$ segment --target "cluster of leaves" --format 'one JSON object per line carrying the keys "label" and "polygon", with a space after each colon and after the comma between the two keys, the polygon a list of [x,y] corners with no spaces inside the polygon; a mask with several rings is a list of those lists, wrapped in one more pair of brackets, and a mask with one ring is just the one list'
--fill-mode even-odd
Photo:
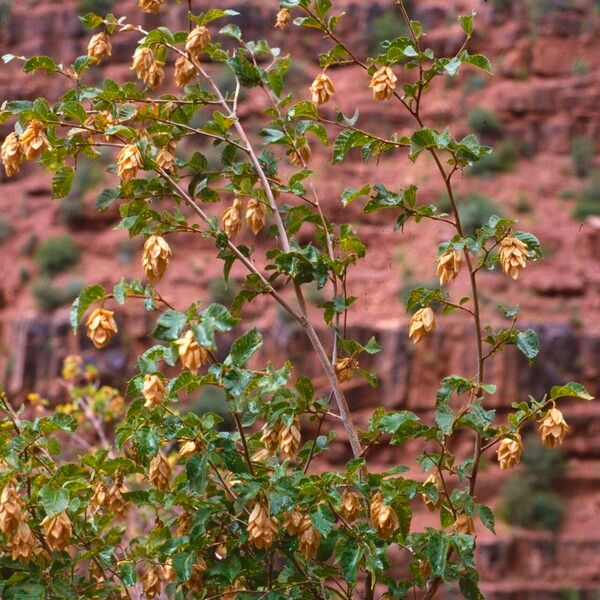
{"label": "cluster of leaves", "polygon": [[[578,383],[552,389],[546,398],[516,404],[506,424],[499,424],[484,402],[496,389],[484,380],[484,360],[512,343],[532,361],[540,348],[534,331],[517,329],[518,309],[503,309],[513,326],[498,331],[482,325],[475,279],[479,270],[505,266],[507,239],[529,261],[541,258],[540,243],[531,233],[514,231],[515,222],[495,215],[473,233],[463,231],[454,196],[450,194],[451,215],[420,203],[416,186],[394,191],[376,183],[343,191],[343,205],[365,198],[364,213],[391,209],[396,230],[430,218],[448,226],[450,235],[439,251],[464,255],[473,295],[455,300],[444,286],[411,290],[407,310],[460,310],[474,320],[479,371],[475,377],[447,375],[432,402],[437,407],[431,424],[411,412],[375,410],[367,430],[357,433],[340,385],[357,372],[376,387],[376,376],[357,365],[362,355],[379,352],[378,342],[347,339],[344,319],[357,298],[347,293],[347,272],[366,254],[366,246],[351,223],[332,223],[323,213],[309,166],[311,143],[329,144],[333,130],[332,163],[340,164],[355,147],[366,162],[388,153],[406,152],[413,162],[430,155],[451,193],[451,177],[491,152],[471,134],[461,139],[422,125],[419,111],[424,96],[435,77],[454,77],[464,65],[492,73],[488,58],[467,51],[474,24],[474,14],[459,18],[466,42],[454,57],[441,57],[423,46],[422,24],[409,19],[400,1],[407,34],[382,43],[383,53],[361,61],[337,36],[342,14],[333,14],[332,0],[282,0],[277,8],[294,13],[296,26],[317,30],[331,41],[331,48],[318,57],[322,68],[352,64],[365,72],[365,83],[383,67],[404,69],[415,77],[397,90],[391,76],[387,80],[389,98],[416,118],[412,135],[382,137],[359,127],[360,114],[325,119],[313,102],[297,101],[284,85],[292,60],[263,40],[247,40],[236,23],[226,23],[203,48],[203,60],[230,69],[237,83],[233,94],[222,93],[207,69],[183,49],[189,34],[163,26],[147,31],[116,16],[85,15],[82,24],[112,36],[128,30],[139,33],[138,48],[151,49],[159,69],[171,57],[188,59],[200,77],[177,94],[158,95],[134,82],[87,84],[87,73],[96,62],[84,55],[67,68],[42,55],[24,60],[24,72],[63,73],[74,85],[54,103],[43,98],[4,102],[0,120],[16,119],[15,132],[23,138],[31,121],[42,123],[47,142],[38,162],[52,174],[53,197],[69,195],[80,154],[94,159],[105,145],[140,157],[132,177],[123,177],[122,155],[110,169],[121,181],[99,194],[95,209],[104,210],[118,202],[121,228],[133,236],[176,236],[180,231],[212,238],[226,281],[234,264],[249,271],[230,309],[219,304],[172,307],[151,284],[121,279],[110,291],[97,284],[84,289],[74,303],[70,319],[75,330],[90,311],[137,301],[154,316],[153,345],[140,356],[126,391],[127,411],[121,419],[113,398],[86,384],[71,386],[72,407],[31,417],[2,397],[4,417],[0,425],[1,486],[19,490],[19,520],[34,532],[28,557],[16,553],[15,520],[2,520],[15,503],[0,500],[2,595],[7,598],[117,598],[140,586],[149,599],[164,589],[169,597],[295,599],[373,597],[375,585],[384,585],[388,598],[403,598],[421,588],[430,598],[442,582],[457,582],[465,598],[481,599],[474,559],[474,526],[495,527],[492,510],[476,501],[474,494],[480,455],[566,397],[591,398]],[[244,304],[268,294],[305,330],[328,381],[324,393],[302,374],[302,364],[260,365],[259,353],[264,341],[257,328],[241,332]],[[220,225],[211,208],[214,203],[230,203],[232,197],[256,201],[269,208],[271,245],[263,258],[254,247],[233,243],[232,206]],[[434,478],[426,482],[406,476],[409,467],[398,465],[382,472],[371,472],[365,453],[374,444],[398,446],[416,441],[424,450],[417,460]],[[237,113],[240,88],[262,88],[269,102],[260,136],[265,147],[257,153]],[[333,414],[342,424],[355,456],[339,469],[310,472],[314,457],[327,451],[336,434],[321,433],[324,420]],[[222,430],[217,415],[188,412],[181,400],[215,386],[222,390],[236,430]],[[330,294],[318,305],[335,342],[331,358],[310,320],[303,289],[312,284]],[[217,170],[202,152],[176,153],[168,169],[158,155],[170,145],[184,147],[188,137],[210,143],[221,152]],[[421,499],[439,511],[439,526],[419,531],[412,527],[412,511]],[[218,20],[236,16],[234,11],[214,8],[200,14],[189,12],[190,27],[216,28]],[[473,457],[455,456],[447,442],[460,430],[470,430],[476,443]],[[98,444],[81,454],[59,448],[58,440],[80,440],[91,422]],[[183,363],[182,346],[189,331],[203,361],[202,374]],[[315,437],[298,439],[298,423],[317,421]],[[405,553],[402,568],[391,564],[390,549],[395,545]],[[351,519],[343,498],[346,493],[354,494]],[[240,336],[225,348],[223,337],[234,331]],[[302,227],[313,234],[302,244],[297,235]],[[288,521],[297,512],[301,525]],[[425,332],[433,330],[427,313]],[[107,319],[110,336],[117,330]],[[117,418],[114,429],[104,422]]]}

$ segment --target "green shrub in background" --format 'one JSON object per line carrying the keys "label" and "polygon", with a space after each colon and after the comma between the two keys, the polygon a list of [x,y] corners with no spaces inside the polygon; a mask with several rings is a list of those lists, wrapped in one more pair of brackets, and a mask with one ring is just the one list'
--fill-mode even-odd
{"label": "green shrub in background", "polygon": [[[487,223],[490,217],[495,214],[502,217],[503,213],[499,206],[488,196],[479,192],[470,192],[463,196],[458,196],[457,201],[458,209],[464,231],[470,234]],[[443,195],[438,202],[438,206],[441,211],[448,212],[450,209],[450,203],[447,195]]]}
{"label": "green shrub in background", "polygon": [[491,137],[501,135],[503,131],[503,125],[499,117],[494,111],[480,107],[473,107],[470,112],[468,118],[468,122],[469,128],[474,130],[478,135]]}
{"label": "green shrub in background", "polygon": [[472,165],[469,169],[469,173],[483,177],[489,176],[494,173],[502,173],[512,171],[518,159],[518,146],[516,142],[512,140],[507,139],[500,142],[492,152],[484,156],[482,160]]}
{"label": "green shrub in background", "polygon": [[503,490],[503,502],[501,510],[502,516],[508,523],[529,529],[541,528],[556,531],[562,520],[564,512],[564,503],[553,488],[554,482],[565,473],[567,464],[560,449],[549,449],[542,445],[533,435],[526,440],[522,457],[523,470],[513,479],[507,483]]}
{"label": "green shrub in background", "polygon": [[[406,25],[397,10],[390,9],[386,11],[374,18],[369,25],[368,36],[369,52],[376,54],[383,51],[381,44],[386,40],[391,41],[401,36],[405,36],[409,33]],[[410,11],[410,3],[406,3]]]}
{"label": "green shrub in background", "polygon": [[64,271],[72,267],[78,263],[80,256],[80,250],[70,236],[66,235],[61,235],[49,238],[40,244],[35,253],[35,259],[43,273],[51,276]]}
{"label": "green shrub in background", "polygon": [[209,414],[214,414],[218,416],[220,420],[219,427],[219,431],[232,431],[235,427],[235,423],[227,404],[227,400],[225,392],[220,387],[208,385],[204,388],[200,396],[193,403],[191,407],[191,411],[200,417]]}
{"label": "green shrub in background", "polygon": [[80,0],[78,7],[79,14],[84,15],[88,13],[94,13],[104,15],[109,12],[112,8],[115,0]]}
{"label": "green shrub in background", "polygon": [[42,277],[32,282],[31,291],[33,296],[39,309],[44,312],[51,312],[61,307],[71,303],[77,296],[84,286],[83,282],[78,279],[72,279],[63,287],[55,285],[51,279],[47,277]]}
{"label": "green shrub in background", "polygon": [[4,243],[14,232],[13,226],[9,223],[7,219],[0,214],[0,244]]}
{"label": "green shrub in background", "polygon": [[572,139],[570,153],[573,164],[574,171],[577,176],[581,178],[587,177],[590,173],[593,165],[593,159],[596,153],[596,145],[592,140],[584,136],[579,136]]}
{"label": "green shrub in background", "polygon": [[210,286],[209,285],[211,302],[225,305],[226,306],[230,306],[239,291],[239,287],[235,281],[230,278],[228,282],[222,277],[217,277],[211,281]]}
{"label": "green shrub in background", "polygon": [[573,209],[572,215],[574,219],[583,221],[586,217],[600,215],[600,172],[595,172],[592,176],[588,184],[583,187],[577,196],[576,203]]}

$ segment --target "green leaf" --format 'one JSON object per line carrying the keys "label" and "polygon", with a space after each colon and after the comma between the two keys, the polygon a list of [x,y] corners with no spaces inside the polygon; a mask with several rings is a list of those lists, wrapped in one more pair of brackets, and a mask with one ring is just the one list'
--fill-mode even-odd
{"label": "green leaf", "polygon": [[130,587],[135,585],[137,580],[136,564],[132,561],[121,562],[120,569],[120,576],[126,586]]}
{"label": "green leaf", "polygon": [[476,17],[476,12],[474,11],[469,15],[459,17],[460,26],[468,38],[470,38],[473,32],[474,20],[475,15]]}
{"label": "green leaf", "polygon": [[67,494],[63,489],[59,489],[46,485],[39,490],[39,500],[48,516],[53,516],[66,510],[68,506],[69,502]]}
{"label": "green leaf", "polygon": [[551,387],[550,396],[552,399],[569,398],[574,398],[591,401],[595,398],[588,392],[584,386],[576,382],[569,382],[563,385]]}
{"label": "green leaf", "polygon": [[178,552],[173,557],[173,565],[177,578],[178,583],[184,583],[189,579],[195,559],[193,554],[186,552]]}
{"label": "green leaf", "polygon": [[492,533],[496,533],[494,528],[495,524],[495,519],[494,515],[492,511],[489,507],[482,504],[476,504],[476,511],[485,527],[489,529]]}
{"label": "green leaf", "polygon": [[83,289],[73,303],[70,313],[70,322],[72,329],[76,332],[82,317],[91,304],[106,297],[106,293],[104,289],[101,285],[96,284],[87,287]]}
{"label": "green leaf", "polygon": [[531,361],[538,355],[540,348],[539,338],[533,329],[528,329],[517,334],[516,343],[519,350]]}
{"label": "green leaf", "polygon": [[248,88],[258,86],[262,81],[261,73],[258,68],[242,55],[236,55],[236,56],[228,60],[227,64],[237,77],[242,86]]}
{"label": "green leaf", "polygon": [[207,452],[200,455],[194,455],[188,460],[186,465],[187,487],[192,493],[203,494],[206,488],[208,482],[209,470],[209,460],[210,456]]}
{"label": "green leaf", "polygon": [[469,55],[468,51],[464,51],[460,56],[460,60],[464,63],[471,64],[478,67],[483,70],[489,75],[493,75],[493,69],[490,62],[488,58],[483,55],[479,54]]}
{"label": "green leaf", "polygon": [[235,24],[228,24],[220,29],[219,33],[226,36],[231,37],[239,41],[242,37],[241,29]]}
{"label": "green leaf", "polygon": [[367,136],[359,132],[351,130],[343,130],[337,137],[334,143],[332,164],[337,164],[343,161],[348,152],[354,147],[366,144],[371,139]]}
{"label": "green leaf", "polygon": [[79,19],[85,28],[89,29],[93,29],[99,27],[105,21],[102,17],[94,13],[90,12],[83,16],[80,16]]}
{"label": "green leaf", "polygon": [[53,414],[50,420],[60,429],[64,431],[70,432],[74,432],[77,428],[77,419],[71,415],[68,415],[64,413],[57,413],[59,412]]}
{"label": "green leaf", "polygon": [[3,600],[43,600],[46,596],[46,587],[41,583],[33,581],[19,581],[17,578],[17,582],[10,585],[10,582],[6,582],[7,586],[2,595]]}
{"label": "green leaf", "polygon": [[445,570],[448,553],[448,540],[445,536],[443,531],[433,531],[429,540],[427,548],[427,558],[432,570],[432,575],[440,577],[443,577]]}
{"label": "green leaf", "polygon": [[24,63],[23,70],[26,73],[30,73],[40,69],[45,71],[48,75],[54,73],[58,70],[58,67],[52,59],[47,56],[34,56],[29,59]]}
{"label": "green leaf", "polygon": [[54,174],[52,181],[52,198],[54,199],[63,198],[69,194],[72,186],[74,175],[74,168],[63,166]]}
{"label": "green leaf", "polygon": [[345,189],[341,197],[343,206],[346,207],[352,202],[358,198],[362,196],[367,195],[370,191],[370,185],[366,183],[362,188],[358,189],[350,188]]}
{"label": "green leaf", "polygon": [[363,557],[365,550],[364,544],[359,544],[356,539],[352,538],[347,539],[341,539],[337,547],[342,549],[338,560],[347,581],[350,585],[354,585],[356,582],[356,577],[358,569],[358,565]]}
{"label": "green leaf", "polygon": [[105,211],[111,206],[113,202],[119,198],[120,194],[120,189],[104,189],[100,194],[97,199],[94,205],[94,209],[100,211]]}
{"label": "green leaf", "polygon": [[178,339],[181,335],[183,328],[187,322],[187,318],[185,314],[172,309],[167,309],[160,317],[157,322],[155,330],[152,332],[152,336],[160,340],[171,341]]}
{"label": "green leaf", "polygon": [[263,335],[255,328],[253,328],[235,341],[231,348],[230,353],[225,362],[226,366],[231,364],[240,367],[247,363],[253,355],[263,344]]}
{"label": "green leaf", "polygon": [[475,569],[471,569],[459,577],[459,587],[462,594],[466,600],[485,600],[485,598],[478,588],[479,576]]}
{"label": "green leaf", "polygon": [[435,415],[435,421],[442,434],[447,436],[451,434],[453,430],[454,416],[453,412],[447,404],[443,403],[437,408]]}
{"label": "green leaf", "polygon": [[329,507],[325,505],[320,505],[316,511],[311,512],[310,517],[313,524],[325,539],[330,535],[334,528],[335,521],[335,517]]}

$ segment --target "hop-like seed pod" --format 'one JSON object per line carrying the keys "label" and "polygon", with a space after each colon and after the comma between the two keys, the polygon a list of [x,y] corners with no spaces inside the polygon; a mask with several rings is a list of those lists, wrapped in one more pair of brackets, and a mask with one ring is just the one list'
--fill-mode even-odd
{"label": "hop-like seed pod", "polygon": [[139,0],[138,5],[140,9],[147,13],[158,13],[162,8],[164,4],[164,0]]}
{"label": "hop-like seed pod", "polygon": [[383,66],[373,74],[369,87],[372,88],[373,96],[376,101],[382,101],[390,98],[393,94],[396,88],[396,84],[397,78],[391,69],[387,66]]}
{"label": "hop-like seed pod", "polygon": [[188,512],[182,513],[177,522],[176,535],[180,537],[186,535],[190,530],[192,526],[193,520],[192,515]]}
{"label": "hop-like seed pod", "polygon": [[222,224],[224,232],[229,238],[233,238],[240,230],[242,218],[242,202],[237,196],[233,202],[232,206],[224,211],[222,217]]}
{"label": "hop-like seed pod", "polygon": [[207,352],[196,340],[192,331],[188,330],[183,336],[174,343],[178,346],[179,357],[184,368],[189,370],[195,372],[203,365],[207,358]]}
{"label": "hop-like seed pod", "polygon": [[469,535],[473,535],[475,530],[474,523],[472,517],[464,513],[459,515],[454,524],[453,527],[456,532]]}
{"label": "hop-like seed pod", "polygon": [[342,494],[339,513],[344,520],[349,524],[355,521],[358,516],[359,516],[362,509],[360,495],[347,489]]}
{"label": "hop-like seed pod", "polygon": [[262,428],[261,441],[270,455],[272,455],[277,451],[279,443],[279,435],[282,426],[278,423],[270,427],[266,422]]}
{"label": "hop-like seed pod", "polygon": [[526,244],[512,235],[508,235],[501,240],[500,245],[500,260],[504,273],[516,280],[519,275],[521,270],[526,267],[526,262],[529,257],[529,253]]}
{"label": "hop-like seed pod", "polygon": [[175,61],[175,82],[177,86],[182,87],[190,83],[197,75],[197,68],[187,57],[181,56]]}
{"label": "hop-like seed pod", "polygon": [[23,520],[22,509],[22,502],[20,497],[12,483],[7,483],[0,496],[0,531],[5,534],[8,534],[15,531]]}
{"label": "hop-like seed pod", "polygon": [[553,448],[562,444],[569,427],[566,422],[561,411],[556,408],[552,408],[540,422],[539,429],[541,433],[541,439],[544,445]]}
{"label": "hop-like seed pod", "polygon": [[371,499],[370,506],[370,517],[373,524],[376,528],[380,536],[386,538],[393,534],[399,526],[399,522],[398,517],[394,509],[390,506],[384,503],[383,494],[380,492],[376,492]]}
{"label": "hop-like seed pod", "polygon": [[161,279],[166,272],[172,252],[166,240],[161,236],[155,235],[151,235],[146,241],[143,248],[142,259],[142,264],[145,274],[149,281],[155,282]]}
{"label": "hop-like seed pod", "polygon": [[148,600],[152,600],[161,594],[161,583],[159,570],[153,565],[142,575],[142,584],[145,596]]}
{"label": "hop-like seed pod", "polygon": [[335,92],[336,91],[333,82],[327,74],[323,72],[316,76],[309,89],[311,93],[312,101],[315,105],[321,105],[327,103]]}
{"label": "hop-like seed pod", "polygon": [[358,365],[358,361],[352,357],[347,357],[338,359],[335,365],[335,371],[338,381],[342,383],[350,381],[353,377],[354,372]]}
{"label": "hop-like seed pod", "polygon": [[142,394],[145,399],[144,407],[152,409],[156,408],[161,405],[165,397],[166,391],[164,383],[161,377],[155,374],[146,374],[143,383]]}
{"label": "hop-like seed pod", "polygon": [[110,512],[120,517],[123,517],[127,511],[129,504],[124,498],[123,494],[127,491],[121,475],[117,475],[115,481],[108,491],[107,507]]}
{"label": "hop-like seed pod", "polygon": [[161,572],[162,578],[167,584],[175,582],[177,578],[175,570],[173,564],[172,560],[170,557],[166,559],[165,564],[161,568]]}
{"label": "hop-like seed pod", "polygon": [[461,266],[461,255],[453,248],[448,248],[442,255],[438,257],[437,262],[438,263],[436,272],[440,281],[441,286],[454,280],[458,274]]}
{"label": "hop-like seed pod", "polygon": [[105,32],[101,32],[92,36],[87,47],[87,53],[88,57],[98,63],[99,63],[106,58],[110,57],[112,53],[112,47],[109,35]]}
{"label": "hop-like seed pod", "polygon": [[523,448],[521,434],[517,433],[512,437],[507,437],[502,439],[496,452],[498,461],[501,469],[505,470],[513,468],[520,460]]}
{"label": "hop-like seed pod", "polygon": [[301,441],[301,435],[299,427],[299,422],[296,418],[291,425],[282,427],[279,433],[278,444],[280,452],[284,459],[293,459],[296,455],[299,449]]}
{"label": "hop-like seed pod", "polygon": [[296,509],[294,509],[285,513],[284,520],[284,526],[289,535],[293,536],[297,535],[302,531],[302,527],[304,522],[304,516]]}
{"label": "hop-like seed pod", "polygon": [[211,38],[209,30],[204,26],[197,26],[189,33],[185,45],[185,49],[191,57],[197,59],[207,45],[211,42]]}
{"label": "hop-like seed pod", "polygon": [[245,217],[252,231],[256,235],[264,227],[265,221],[265,205],[260,201],[255,198],[250,198],[247,203]]}
{"label": "hop-like seed pod", "polygon": [[108,506],[109,498],[109,491],[105,483],[101,480],[99,480],[94,488],[93,494],[90,500],[91,504],[98,509]]}
{"label": "hop-like seed pod", "polygon": [[288,156],[291,163],[297,166],[305,166],[310,161],[312,154],[310,146],[308,142],[304,137],[298,143],[296,148],[291,150],[287,152],[287,156]]}
{"label": "hop-like seed pod", "polygon": [[71,522],[65,511],[53,516],[48,516],[43,520],[41,524],[44,530],[44,534],[47,543],[51,550],[55,550],[62,551],[69,543],[72,537],[72,527]]}
{"label": "hop-like seed pod", "polygon": [[188,584],[191,588],[197,592],[203,591],[204,583],[204,574],[208,567],[206,563],[202,557],[197,557],[192,568]]}
{"label": "hop-like seed pod", "polygon": [[136,145],[131,144],[123,147],[119,153],[117,159],[117,173],[122,182],[126,183],[136,177],[138,171],[142,166],[142,158],[139,150]]}
{"label": "hop-like seed pod", "polygon": [[166,490],[170,482],[172,470],[171,466],[165,457],[159,452],[150,462],[148,473],[149,480],[158,490],[162,491]]}
{"label": "hop-like seed pod", "polygon": [[138,47],[135,52],[131,69],[135,71],[138,78],[145,83],[148,87],[153,88],[161,84],[164,79],[164,63],[156,60],[152,49],[145,47]]}
{"label": "hop-like seed pod", "polygon": [[432,512],[437,509],[439,509],[442,503],[442,495],[444,492],[443,483],[439,474],[436,470],[435,472],[428,476],[426,480],[425,479],[425,484],[434,484],[437,491],[439,495],[436,502],[432,501],[429,496],[425,493],[422,494],[422,498],[424,503],[427,507]]}
{"label": "hop-like seed pod", "polygon": [[16,174],[20,171],[20,165],[24,158],[24,154],[20,139],[17,133],[13,132],[7,136],[2,145],[0,152],[0,154],[4,167],[7,176],[10,177]]}
{"label": "hop-like seed pod", "polygon": [[224,560],[227,556],[228,552],[226,544],[226,538],[220,535],[219,540],[219,543],[215,550],[215,557],[219,560]]}
{"label": "hop-like seed pod", "polygon": [[287,8],[283,8],[278,11],[276,18],[276,22],[274,27],[279,29],[284,30],[288,27],[291,21],[291,11]]}
{"label": "hop-like seed pod", "polygon": [[185,440],[181,445],[178,454],[178,459],[182,459],[190,457],[198,451],[198,446],[194,440]]}
{"label": "hop-like seed pod", "polygon": [[22,521],[18,524],[17,529],[8,536],[8,546],[12,552],[12,559],[25,563],[29,561],[35,547],[35,538],[30,528],[26,522]]}
{"label": "hop-like seed pod", "polygon": [[321,534],[314,526],[309,516],[305,516],[303,520],[301,531],[298,542],[298,550],[307,561],[315,558],[321,541]]}
{"label": "hop-like seed pod", "polygon": [[410,319],[409,337],[411,338],[414,344],[418,343],[425,335],[430,333],[435,330],[435,316],[432,309],[428,307],[418,310]]}
{"label": "hop-like seed pod", "polygon": [[46,136],[43,123],[37,120],[32,120],[23,133],[20,138],[21,147],[23,151],[25,158],[29,160],[35,160],[40,157],[43,153],[50,145]]}
{"label": "hop-like seed pod", "polygon": [[96,308],[89,316],[86,322],[87,336],[97,348],[101,349],[105,347],[118,331],[116,323],[114,319],[114,312],[101,308]]}
{"label": "hop-like seed pod", "polygon": [[156,162],[159,167],[165,171],[169,172],[173,170],[175,165],[176,155],[176,144],[174,141],[170,141],[167,145],[160,149],[156,159]]}
{"label": "hop-like seed pod", "polygon": [[249,540],[259,549],[269,548],[273,543],[277,535],[276,520],[269,515],[268,508],[260,502],[256,502],[252,511],[249,517],[247,529],[249,536]]}

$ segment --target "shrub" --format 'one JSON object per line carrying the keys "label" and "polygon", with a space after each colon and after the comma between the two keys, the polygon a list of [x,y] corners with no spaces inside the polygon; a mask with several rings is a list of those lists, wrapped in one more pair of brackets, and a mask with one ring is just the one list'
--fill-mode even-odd
{"label": "shrub", "polygon": [[573,218],[584,221],[586,217],[600,215],[600,172],[595,172],[591,178],[590,182],[582,188],[577,197],[577,200],[572,212]]}
{"label": "shrub", "polygon": [[473,107],[470,112],[468,118],[468,124],[478,135],[492,137],[499,136],[503,130],[502,122],[495,112],[481,107]]}
{"label": "shrub", "polygon": [[564,504],[553,488],[554,482],[563,475],[566,469],[566,463],[559,449],[549,450],[534,438],[527,438],[522,458],[523,471],[513,479],[507,483],[503,491],[503,497],[502,514],[507,522],[526,528],[543,528],[555,532],[562,520],[564,512]]}
{"label": "shrub", "polygon": [[511,140],[502,140],[490,154],[485,155],[477,162],[472,165],[469,169],[469,173],[484,177],[489,176],[494,173],[500,173],[512,171],[518,158],[517,144]]}
{"label": "shrub", "polygon": [[570,152],[575,174],[580,178],[588,177],[593,164],[593,159],[596,153],[596,146],[594,142],[585,136],[580,136],[573,139],[571,143],[571,148]]}
{"label": "shrub", "polygon": [[14,232],[13,226],[0,214],[0,244],[4,243]]}
{"label": "shrub", "polygon": [[225,392],[221,388],[214,386],[206,386],[198,399],[194,400],[191,407],[191,411],[200,417],[212,414],[217,415],[220,421],[219,430],[224,431],[231,431],[235,427],[235,423],[233,419],[230,411],[227,405],[227,400]]}
{"label": "shrub", "polygon": [[[503,216],[502,209],[488,196],[478,192],[471,192],[464,196],[457,196],[456,201],[463,228],[466,233],[471,234],[487,223],[492,215]],[[450,212],[451,209],[449,199],[447,195],[443,195],[438,202],[438,207],[441,211]]]}
{"label": "shrub", "polygon": [[514,205],[514,210],[519,214],[528,214],[533,211],[533,207],[531,203],[530,199],[526,194],[520,193]]}
{"label": "shrub", "polygon": [[79,280],[70,280],[65,287],[56,286],[48,277],[42,277],[33,282],[31,288],[32,293],[39,309],[44,312],[51,312],[63,306],[72,302],[77,296],[83,287],[83,283]]}
{"label": "shrub", "polygon": [[48,275],[53,275],[64,271],[72,267],[78,263],[80,256],[80,251],[71,237],[67,235],[62,235],[49,238],[40,244],[36,251],[35,258],[41,270]]}
{"label": "shrub", "polygon": [[382,42],[387,41],[391,41],[401,36],[407,36],[408,30],[398,10],[390,9],[375,17],[369,25],[368,34],[368,44],[370,52],[376,54],[383,52]]}
{"label": "shrub", "polygon": [[229,281],[225,281],[224,277],[217,277],[210,282],[210,294],[211,302],[222,304],[229,307],[239,291],[237,283],[233,279],[229,279]]}
{"label": "shrub", "polygon": [[107,14],[112,8],[115,0],[80,0],[79,3],[78,10],[81,15],[84,15],[91,12],[96,14],[103,15]]}

